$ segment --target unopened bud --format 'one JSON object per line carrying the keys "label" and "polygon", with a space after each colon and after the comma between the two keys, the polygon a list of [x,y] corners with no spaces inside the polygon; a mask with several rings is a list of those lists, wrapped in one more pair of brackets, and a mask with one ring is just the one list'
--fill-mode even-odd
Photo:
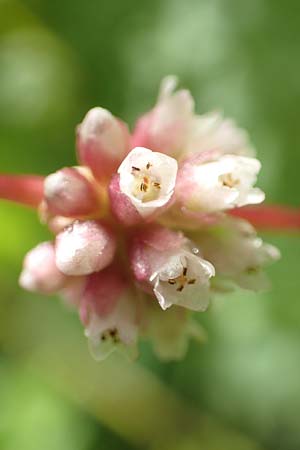
{"label": "unopened bud", "polygon": [[47,294],[53,293],[63,288],[66,281],[66,278],[64,274],[60,272],[55,263],[55,254],[54,245],[50,242],[45,242],[40,244],[28,252],[24,260],[23,270],[20,276],[19,282],[22,287],[27,290]]}
{"label": "unopened bud", "polygon": [[126,125],[115,117],[107,110],[99,107],[95,107],[88,112],[78,128],[77,140],[78,154],[80,162],[84,165],[88,166],[92,171],[96,178],[101,179],[109,177],[117,168],[120,163],[128,152],[129,148],[129,133]]}
{"label": "unopened bud", "polygon": [[56,215],[60,215],[68,217],[81,216],[89,215],[96,211],[98,207],[97,195],[92,184],[77,168],[69,167],[58,171],[46,177],[44,184],[44,194],[47,204],[49,212]]}
{"label": "unopened bud", "polygon": [[56,263],[58,268],[67,275],[85,275],[100,271],[112,262],[116,248],[116,240],[113,234],[107,227],[96,221],[88,220],[89,221],[75,222],[56,236]]}

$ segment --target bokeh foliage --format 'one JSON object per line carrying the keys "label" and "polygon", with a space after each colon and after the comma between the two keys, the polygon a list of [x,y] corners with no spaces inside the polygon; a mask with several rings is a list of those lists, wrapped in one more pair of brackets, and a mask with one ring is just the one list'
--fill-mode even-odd
{"label": "bokeh foliage", "polygon": [[[267,193],[267,201],[295,205],[299,204],[300,131],[300,73],[299,44],[300,12],[297,0],[254,0],[250,2],[235,0],[154,0],[150,2],[134,0],[91,0],[84,2],[77,0],[0,0],[0,172],[34,173],[46,174],[62,166],[74,164],[74,128],[90,106],[102,105],[133,124],[135,117],[153,104],[160,78],[174,72],[194,94],[199,112],[220,108],[249,131],[263,163],[260,185]],[[208,330],[209,340],[202,348],[192,345],[183,363],[159,364],[147,344],[143,344],[140,359],[136,364],[136,380],[143,367],[152,372],[189,406],[199,412],[207,412],[233,429],[239,430],[269,450],[298,450],[300,446],[300,320],[299,235],[273,234],[264,237],[281,249],[283,259],[269,270],[273,285],[272,292],[258,295],[240,293],[216,300],[210,311],[197,317]],[[1,288],[0,319],[0,449],[7,450],[62,450],[125,449],[140,445],[127,430],[147,427],[126,417],[126,409],[138,394],[133,390],[98,415],[85,392],[70,393],[66,387],[70,380],[55,386],[56,373],[64,380],[63,352],[55,358],[57,348],[67,349],[70,360],[80,362],[85,350],[81,327],[75,315],[67,310],[55,299],[25,294],[16,286],[24,252],[49,235],[38,222],[34,212],[2,202],[0,206],[0,284]],[[213,435],[221,431],[211,426],[206,434],[175,445],[170,428],[167,448],[198,449],[241,450],[243,445],[233,440],[230,448],[221,438],[217,445]],[[124,363],[120,360],[118,370],[102,368],[92,361],[87,364],[94,391],[100,393],[106,370],[118,377]],[[140,411],[148,409],[141,389]],[[77,344],[82,341],[82,348],[69,344],[71,334]],[[114,391],[116,380],[104,385]],[[121,411],[119,419],[114,421],[115,410]],[[157,409],[158,420],[164,410]],[[161,393],[162,406],[166,400]]]}

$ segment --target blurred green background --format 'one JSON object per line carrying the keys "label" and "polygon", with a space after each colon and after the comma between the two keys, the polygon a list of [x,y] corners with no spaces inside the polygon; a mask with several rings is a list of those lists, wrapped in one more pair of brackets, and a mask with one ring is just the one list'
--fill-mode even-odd
{"label": "blurred green background", "polygon": [[[88,353],[79,320],[55,298],[46,298],[22,292],[17,283],[24,253],[48,235],[33,212],[1,201],[0,208],[0,450],[107,450],[140,448],[194,450],[241,450],[245,449],[300,450],[300,282],[299,271],[300,243],[299,234],[274,234],[263,236],[279,247],[283,256],[281,261],[268,270],[274,287],[270,293],[257,295],[240,293],[217,300],[208,312],[196,317],[208,330],[209,340],[202,348],[192,344],[184,361],[179,363],[159,363],[146,343],[141,346],[141,358],[134,365],[114,358],[101,364],[94,362]],[[102,105],[132,124],[135,118],[154,104],[160,79],[167,74],[177,74],[183,84],[191,90],[196,99],[198,112],[220,108],[249,131],[263,163],[260,185],[266,192],[268,201],[293,205],[299,205],[300,130],[300,10],[298,1],[264,0],[241,1],[237,0],[87,0],[0,0],[0,172],[47,174],[63,166],[75,164],[74,128],[91,106]]]}

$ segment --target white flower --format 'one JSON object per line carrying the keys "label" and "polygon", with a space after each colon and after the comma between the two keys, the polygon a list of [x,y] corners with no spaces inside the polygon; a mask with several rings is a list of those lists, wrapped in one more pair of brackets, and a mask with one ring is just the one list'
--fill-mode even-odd
{"label": "white flower", "polygon": [[258,188],[253,188],[257,178],[257,175],[261,167],[260,162],[254,158],[232,155],[224,155],[219,160],[198,165],[187,164],[179,174],[179,180],[176,189],[176,197],[188,208],[194,211],[201,211],[212,212],[224,210],[249,204],[256,204],[262,202],[265,197],[264,193]]}
{"label": "white flower", "polygon": [[130,200],[141,216],[146,217],[150,216],[154,211],[166,205],[172,197],[174,191],[178,166],[176,160],[164,154],[157,152],[152,152],[151,150],[141,147],[136,147],[129,153],[120,166],[118,170],[120,177],[120,189]]}
{"label": "white flower", "polygon": [[255,229],[247,222],[239,219],[227,218],[215,227],[199,233],[194,233],[192,237],[198,246],[201,248],[202,254],[212,262],[216,270],[217,275],[215,280],[217,288],[224,287],[228,290],[232,284],[237,285],[245,289],[255,291],[263,290],[269,287],[269,282],[262,269],[267,265],[280,258],[280,253],[277,248],[267,243],[264,243],[261,238],[257,236]]}
{"label": "white flower", "polygon": [[105,315],[92,314],[88,325],[85,329],[85,336],[88,338],[89,346],[91,353],[96,360],[103,360],[110,354],[115,351],[119,351],[126,354],[131,358],[137,356],[136,342],[138,331],[138,326],[136,318],[136,306],[133,293],[128,291],[123,293],[116,303],[112,311]]}
{"label": "white flower", "polygon": [[185,250],[170,253],[165,263],[160,267],[151,275],[150,280],[153,285],[153,289],[154,293],[157,298],[160,305],[164,310],[168,308],[173,304],[182,306],[197,311],[203,311],[207,309],[209,302],[209,279],[215,275],[215,270],[211,263],[192,253]]}

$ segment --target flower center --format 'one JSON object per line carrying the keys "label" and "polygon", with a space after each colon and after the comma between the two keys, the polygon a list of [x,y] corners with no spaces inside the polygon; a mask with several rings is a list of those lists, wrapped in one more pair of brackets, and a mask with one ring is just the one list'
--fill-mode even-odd
{"label": "flower center", "polygon": [[119,331],[115,328],[111,328],[104,331],[101,335],[101,340],[104,342],[109,340],[110,338],[115,344],[120,342],[120,338],[118,332]]}
{"label": "flower center", "polygon": [[227,187],[232,188],[240,184],[240,180],[233,177],[231,173],[227,173],[219,176],[219,180],[222,184],[222,185]]}
{"label": "flower center", "polygon": [[183,267],[183,269],[182,274],[175,278],[169,278],[168,281],[169,284],[178,286],[176,289],[176,291],[181,292],[188,283],[190,285],[195,284],[196,280],[195,278],[188,278],[187,275],[187,267]]}
{"label": "flower center", "polygon": [[134,179],[132,191],[133,195],[144,203],[145,202],[156,200],[159,196],[161,185],[160,181],[152,174],[150,170],[153,165],[148,162],[144,168],[140,168],[138,167],[132,166],[132,174],[134,175]]}

